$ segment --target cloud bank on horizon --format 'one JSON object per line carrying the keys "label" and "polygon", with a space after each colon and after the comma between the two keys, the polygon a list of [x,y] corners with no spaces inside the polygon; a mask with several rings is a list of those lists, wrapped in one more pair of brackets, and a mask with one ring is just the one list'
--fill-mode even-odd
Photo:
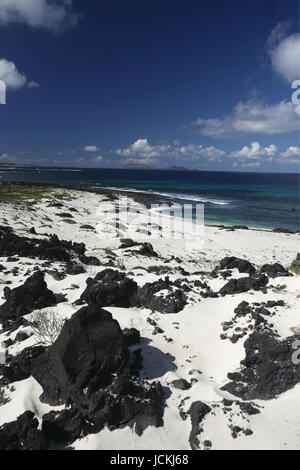
{"label": "cloud bank on horizon", "polygon": [[177,165],[183,162],[196,166],[200,160],[208,162],[220,162],[225,160],[233,162],[234,168],[239,164],[243,167],[259,167],[263,161],[269,163],[275,162],[285,164],[298,163],[300,156],[300,147],[295,146],[291,146],[281,151],[274,143],[264,147],[257,141],[251,142],[249,146],[245,146],[240,149],[231,152],[227,152],[214,146],[205,147],[201,145],[190,144],[188,145],[182,145],[178,142],[151,145],[147,139],[139,139],[128,147],[123,149],[116,149],[116,154],[122,157],[121,163],[126,166],[147,167],[155,167],[159,166],[166,167],[170,165],[170,159]]}

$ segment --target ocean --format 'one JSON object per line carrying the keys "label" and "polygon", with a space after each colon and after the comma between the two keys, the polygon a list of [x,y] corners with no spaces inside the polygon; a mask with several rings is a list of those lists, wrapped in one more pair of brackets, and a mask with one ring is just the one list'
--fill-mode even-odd
{"label": "ocean", "polygon": [[245,225],[251,228],[261,228],[265,229],[284,228],[295,231],[300,231],[299,192],[299,174],[219,172],[182,171],[128,169],[107,169],[19,168],[15,171],[4,172],[0,170],[0,181],[18,181],[52,183],[78,186],[114,188],[155,194],[169,197],[173,202],[190,203],[204,203],[205,209],[205,220],[206,224]]}

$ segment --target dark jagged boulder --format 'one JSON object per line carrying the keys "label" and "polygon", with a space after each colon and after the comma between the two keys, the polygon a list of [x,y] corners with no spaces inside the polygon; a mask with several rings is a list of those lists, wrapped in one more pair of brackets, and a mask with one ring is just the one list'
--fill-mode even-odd
{"label": "dark jagged boulder", "polygon": [[[187,302],[187,297],[183,290],[183,285],[179,289],[167,276],[164,280],[160,279],[153,283],[147,283],[143,286],[139,287],[135,297],[132,302],[133,306],[146,308],[163,313],[177,313],[183,309]],[[168,290],[169,294],[159,295],[159,293],[164,290]]]}
{"label": "dark jagged boulder", "polygon": [[198,450],[200,442],[199,440],[199,436],[203,430],[201,425],[203,420],[207,414],[211,412],[212,408],[206,404],[200,401],[192,403],[192,404],[188,412],[189,416],[190,415],[192,427],[191,432],[189,438],[190,445],[192,450]]}
{"label": "dark jagged boulder", "polygon": [[73,215],[69,213],[61,212],[63,213],[57,213],[56,216],[64,218],[64,219],[73,218]]}
{"label": "dark jagged boulder", "polygon": [[38,421],[31,411],[27,411],[19,416],[16,421],[5,424],[0,428],[0,450],[46,450],[46,446],[42,432],[38,430]]}
{"label": "dark jagged boulder", "polygon": [[44,391],[43,399],[52,404],[56,404],[70,401],[74,402],[79,409],[88,409],[90,402],[90,395],[95,389],[106,387],[111,383],[113,374],[127,366],[128,358],[128,350],[118,322],[113,319],[110,313],[91,303],[88,307],[83,307],[72,316],[64,325],[56,341],[45,353],[34,361],[33,375],[42,386]]}
{"label": "dark jagged boulder", "polygon": [[101,307],[106,306],[129,307],[131,302],[131,299],[137,291],[137,286],[136,282],[128,278],[124,273],[111,269],[106,269],[97,274],[95,278],[87,278],[87,286],[81,297],[81,302],[93,303]]}
{"label": "dark jagged boulder", "polygon": [[10,333],[17,330],[18,329],[22,326],[26,327],[27,326],[31,326],[31,323],[23,317],[19,317],[15,319],[11,319],[3,320],[2,323],[2,331],[6,332],[9,331]]}
{"label": "dark jagged boulder", "polygon": [[61,412],[52,411],[43,417],[43,422],[42,429],[48,442],[63,443],[70,443],[79,438],[92,433],[96,433],[100,431],[106,426],[111,430],[128,426],[135,429],[133,430],[140,436],[148,426],[153,426],[157,427],[163,425],[163,412],[162,407],[163,391],[159,382],[155,382],[150,384],[137,378],[130,378],[122,374],[108,389],[101,394],[101,400],[97,402],[94,396],[94,403],[93,412],[89,415],[80,411],[75,406]]}
{"label": "dark jagged boulder", "polygon": [[230,227],[234,230],[240,229],[241,230],[249,230],[249,227],[248,226],[240,225],[234,225]]}
{"label": "dark jagged boulder", "polygon": [[153,257],[158,257],[158,254],[154,251],[153,246],[149,243],[143,243],[141,248],[138,253],[142,255],[142,256]]}
{"label": "dark jagged boulder", "polygon": [[140,334],[140,333],[137,329],[133,328],[127,329],[129,328],[127,328],[123,330],[123,335],[127,346],[136,345],[134,344],[139,344],[141,339]]}
{"label": "dark jagged boulder", "polygon": [[47,284],[44,280],[44,273],[38,271],[26,280],[24,284],[11,290],[9,287],[5,287],[4,291],[4,295],[6,302],[0,306],[0,321],[11,319],[15,319],[21,316],[26,315],[37,309],[42,309],[56,304],[56,299],[52,291],[47,288]]}
{"label": "dark jagged boulder", "polygon": [[0,226],[0,256],[12,256],[17,255],[21,257],[44,259],[52,261],[70,261],[72,255],[81,256],[85,254],[85,246],[83,243],[79,243],[61,240],[55,235],[51,235],[46,239],[29,238],[16,235],[12,230],[4,230]]}
{"label": "dark jagged boulder", "polygon": [[294,352],[293,345],[294,341],[300,339],[299,336],[294,336],[281,340],[275,337],[275,335],[268,331],[258,332],[254,331],[245,342],[245,359],[241,361],[242,369],[238,375],[232,374],[228,374],[228,378],[233,381],[225,385],[223,389],[235,395],[240,397],[244,400],[259,399],[265,400],[274,398],[292,388],[300,382],[300,371],[299,364],[293,363],[292,356]]}
{"label": "dark jagged boulder", "polygon": [[15,342],[22,342],[28,339],[28,338],[32,335],[23,331],[19,331],[16,336],[15,338]]}
{"label": "dark jagged boulder", "polygon": [[261,290],[267,286],[268,282],[268,277],[263,274],[256,277],[248,277],[236,279],[232,279],[227,283],[220,289],[219,294],[223,296],[228,295],[236,294],[246,292],[250,290]]}
{"label": "dark jagged boulder", "polygon": [[267,301],[264,305],[266,306],[264,307],[271,308],[281,306],[285,306],[285,304],[284,300],[270,301],[271,300]]}
{"label": "dark jagged boulder", "polygon": [[283,233],[291,234],[295,233],[291,230],[286,228],[276,228],[272,230],[275,233]]}
{"label": "dark jagged boulder", "polygon": [[75,407],[67,409],[60,411],[62,412],[52,411],[48,413],[43,416],[42,427],[42,431],[45,438],[48,443],[62,444],[72,442],[82,436],[86,427],[86,423],[80,413]]}
{"label": "dark jagged boulder", "polygon": [[249,261],[234,257],[227,257],[223,259],[222,259],[219,266],[219,269],[223,270],[224,269],[233,269],[237,268],[240,273],[247,273],[251,275],[255,273],[256,269],[255,268]]}
{"label": "dark jagged boulder", "polygon": [[15,356],[7,356],[6,360],[6,364],[0,366],[0,372],[5,378],[9,382],[21,381],[26,379],[31,376],[33,366],[32,364],[34,360],[45,352],[45,347],[41,346],[37,346],[31,347],[25,349]]}
{"label": "dark jagged boulder", "polygon": [[65,206],[62,204],[62,203],[53,201],[54,202],[49,203],[47,207],[52,207],[61,208]]}
{"label": "dark jagged boulder", "polygon": [[177,379],[172,382],[173,387],[180,390],[187,390],[191,388],[191,384],[184,379]]}
{"label": "dark jagged boulder", "polygon": [[277,263],[273,263],[275,264],[266,264],[262,266],[260,271],[263,273],[267,274],[268,276],[272,278],[281,277],[285,277],[292,276],[292,274],[284,268],[281,264]]}
{"label": "dark jagged boulder", "polygon": [[247,315],[251,313],[252,311],[252,309],[249,303],[245,301],[242,301],[234,310],[235,315],[236,313],[236,317],[242,317]]}
{"label": "dark jagged boulder", "polygon": [[134,429],[137,434],[141,435],[148,426],[153,426],[158,427],[163,425],[163,410],[162,405],[163,395],[163,390],[159,382],[155,382],[149,383],[138,378],[133,378],[126,375],[121,375],[112,385],[109,389],[105,406],[104,408],[93,414],[95,424],[99,426],[101,422],[110,427],[110,429],[121,428],[125,426],[129,426]]}
{"label": "dark jagged boulder", "polygon": [[93,256],[80,255],[79,258],[79,260],[83,263],[87,265],[94,266],[100,266],[101,264],[98,258],[97,258]]}
{"label": "dark jagged boulder", "polygon": [[141,244],[137,242],[132,240],[133,239],[121,239],[121,244],[119,248],[122,249],[132,248],[133,247],[138,246]]}
{"label": "dark jagged boulder", "polygon": [[86,272],[86,269],[81,265],[73,262],[69,262],[71,263],[68,263],[66,269],[66,273],[69,275],[76,275],[81,274]]}
{"label": "dark jagged boulder", "polygon": [[73,407],[61,414],[51,413],[44,417],[43,428],[49,441],[71,441],[81,436],[100,431],[105,425],[111,429],[130,426],[138,433],[142,433],[148,425],[161,426],[163,411],[162,404],[163,392],[160,383],[148,383],[135,376],[130,374],[129,352],[127,347],[126,340],[117,321],[113,320],[110,313],[91,303],[77,312],[65,324],[55,343],[43,354],[34,361],[32,375],[43,386],[43,394],[41,399],[53,405],[65,403]]}
{"label": "dark jagged boulder", "polygon": [[66,277],[66,272],[57,270],[50,270],[52,271],[48,271],[48,275],[49,273],[53,278],[54,280],[59,281],[64,280]]}

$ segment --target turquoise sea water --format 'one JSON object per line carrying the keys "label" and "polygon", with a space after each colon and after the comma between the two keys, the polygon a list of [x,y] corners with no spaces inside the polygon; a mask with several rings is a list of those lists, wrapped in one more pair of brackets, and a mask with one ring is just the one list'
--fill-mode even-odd
{"label": "turquoise sea water", "polygon": [[31,168],[20,171],[0,172],[1,181],[27,181],[52,183],[81,186],[121,188],[164,195],[169,197],[174,202],[199,203],[203,202],[205,206],[205,220],[208,224],[219,223],[227,225],[245,224],[250,227],[271,229],[281,227],[296,231],[300,231],[299,194],[299,174],[281,174],[222,172],[178,171],[156,170],[102,169],[63,169]]}

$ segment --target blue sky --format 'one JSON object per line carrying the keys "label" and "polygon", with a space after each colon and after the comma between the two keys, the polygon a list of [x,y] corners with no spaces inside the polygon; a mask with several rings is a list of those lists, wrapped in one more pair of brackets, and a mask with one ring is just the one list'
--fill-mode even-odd
{"label": "blue sky", "polygon": [[254,0],[250,2],[213,0],[208,1],[192,0],[73,0],[0,0],[0,77],[7,85],[7,104],[0,106],[0,160],[59,166],[113,167],[136,166],[167,167],[174,165],[207,170],[266,171],[299,172],[300,149],[299,136],[300,105],[291,102],[292,82],[300,78],[300,35],[298,30],[299,4],[297,0]]}

